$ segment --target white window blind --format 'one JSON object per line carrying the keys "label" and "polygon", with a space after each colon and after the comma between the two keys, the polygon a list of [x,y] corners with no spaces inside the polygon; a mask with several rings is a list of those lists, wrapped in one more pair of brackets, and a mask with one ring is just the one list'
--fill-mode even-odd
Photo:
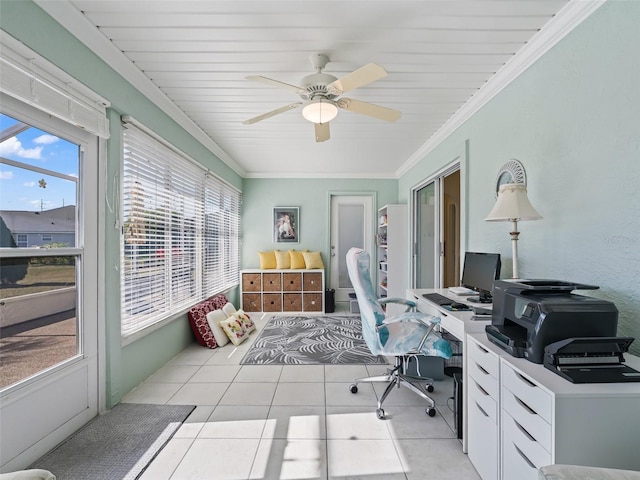
{"label": "white window blind", "polygon": [[236,191],[213,176],[209,175],[206,180],[205,210],[204,283],[204,287],[208,295],[231,288],[238,283],[239,273],[240,197]]}
{"label": "white window blind", "polygon": [[123,132],[123,184],[122,221],[123,229],[122,276],[122,335],[126,337],[183,310],[199,301],[237,285],[239,276],[239,233],[240,193],[185,156],[132,123],[125,122]]}

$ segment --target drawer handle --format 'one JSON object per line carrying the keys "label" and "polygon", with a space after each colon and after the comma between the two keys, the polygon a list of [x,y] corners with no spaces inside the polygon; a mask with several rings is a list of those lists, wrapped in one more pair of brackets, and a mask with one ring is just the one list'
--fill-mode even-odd
{"label": "drawer handle", "polygon": [[522,375],[516,372],[515,372],[517,377],[527,384],[532,387],[536,387],[537,385]]}
{"label": "drawer handle", "polygon": [[482,346],[478,344],[475,345],[478,347],[479,351],[480,350],[484,353],[488,353],[489,351]]}
{"label": "drawer handle", "polygon": [[516,450],[525,461],[532,469],[536,469],[536,467],[527,457],[514,443],[514,446]]}
{"label": "drawer handle", "polygon": [[517,428],[527,437],[532,441],[535,442],[537,442],[536,438],[531,435],[519,422],[514,419],[513,420]]}
{"label": "drawer handle", "polygon": [[476,386],[480,391],[483,395],[487,396],[489,395],[487,391],[480,385],[474,380],[474,383]]}
{"label": "drawer handle", "polygon": [[476,406],[484,416],[488,418],[489,416],[483,408],[476,402],[473,402],[477,405]]}
{"label": "drawer handle", "polygon": [[538,415],[536,411],[530,407],[530,406],[520,399],[518,397],[514,396],[517,402],[531,414],[536,415]]}
{"label": "drawer handle", "polygon": [[483,374],[488,375],[489,375],[489,372],[480,365],[476,363],[475,364],[477,367]]}

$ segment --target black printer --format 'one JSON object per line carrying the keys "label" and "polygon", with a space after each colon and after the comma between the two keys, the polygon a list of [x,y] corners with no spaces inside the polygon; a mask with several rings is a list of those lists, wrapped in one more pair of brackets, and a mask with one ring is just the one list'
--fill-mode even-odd
{"label": "black printer", "polygon": [[543,363],[546,345],[574,337],[615,337],[617,333],[618,311],[615,305],[608,301],[571,293],[575,290],[593,290],[600,287],[555,280],[517,280],[496,280],[492,292],[493,300],[492,323],[485,327],[488,339],[515,357],[523,357],[535,363]]}

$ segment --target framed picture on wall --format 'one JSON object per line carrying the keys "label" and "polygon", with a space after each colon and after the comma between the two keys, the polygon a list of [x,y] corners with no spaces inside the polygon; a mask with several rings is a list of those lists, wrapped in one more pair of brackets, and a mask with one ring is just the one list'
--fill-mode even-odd
{"label": "framed picture on wall", "polygon": [[273,221],[274,243],[299,243],[299,230],[300,226],[299,207],[273,207]]}

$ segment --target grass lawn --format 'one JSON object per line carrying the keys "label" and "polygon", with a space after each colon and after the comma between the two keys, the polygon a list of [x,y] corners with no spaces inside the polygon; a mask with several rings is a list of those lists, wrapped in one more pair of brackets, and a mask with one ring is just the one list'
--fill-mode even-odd
{"label": "grass lawn", "polygon": [[49,291],[62,288],[75,286],[76,282],[76,274],[74,265],[29,265],[25,278],[16,284],[4,285],[0,285],[0,298],[6,298]]}

